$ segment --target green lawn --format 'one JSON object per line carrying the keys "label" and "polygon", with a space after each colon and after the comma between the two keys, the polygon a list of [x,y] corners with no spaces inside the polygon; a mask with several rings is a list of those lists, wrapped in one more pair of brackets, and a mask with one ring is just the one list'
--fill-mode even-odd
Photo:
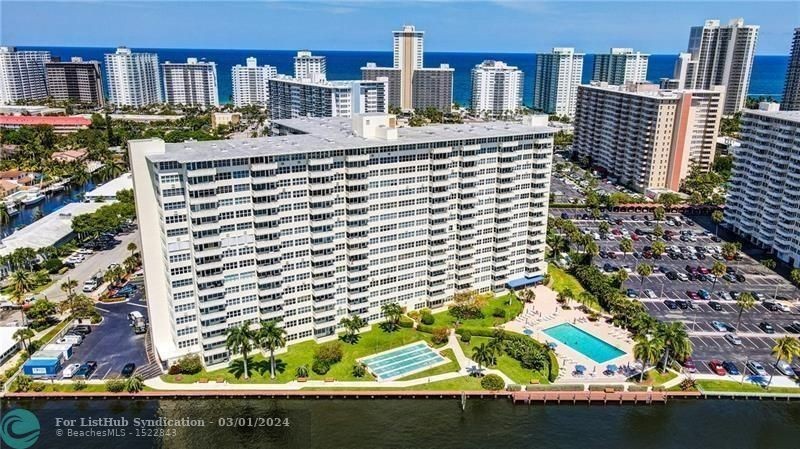
{"label": "green lawn", "polygon": [[[662,373],[656,369],[653,369],[646,372],[645,375],[643,384],[655,386],[663,385],[665,383],[677,377],[677,375],[675,372],[669,371]],[[627,379],[630,381],[639,383],[639,376],[637,375]]]}
{"label": "green lawn", "polygon": [[764,388],[758,385],[746,382],[742,384],[739,382],[723,380],[697,380],[696,383],[698,387],[707,392],[712,392],[716,391],[721,392],[746,392],[769,393],[791,393],[800,394],[800,387],[776,387]]}
{"label": "green lawn", "polygon": [[[567,289],[571,290],[574,299],[577,301],[580,294],[585,290],[576,278],[562,269],[551,263],[548,266],[548,272],[551,278],[551,288],[557,292],[561,292]],[[585,305],[593,310],[600,312],[602,309],[597,301],[593,301]]]}
{"label": "green lawn", "polygon": [[42,337],[40,340],[44,343],[48,343],[59,332],[71,322],[70,318],[65,320],[56,325],[44,335]]}
{"label": "green lawn", "polygon": [[[548,384],[547,374],[523,368],[518,361],[504,353],[498,357],[497,365],[489,368],[495,368],[501,371],[515,382],[521,385],[528,385],[532,379],[538,380],[540,384]],[[465,343],[459,339],[459,343],[466,356],[471,358],[474,347],[479,346],[492,340],[492,337],[478,337],[476,336],[471,338],[470,343]]]}
{"label": "green lawn", "polygon": [[427,383],[415,386],[406,387],[402,390],[431,391],[440,391],[483,390],[480,384],[480,377],[463,376],[462,377]]}
{"label": "green lawn", "polygon": [[429,377],[445,373],[456,372],[459,370],[459,365],[452,349],[445,349],[439,354],[449,359],[449,363],[445,364],[401,378],[395,379],[399,381],[410,380]]}
{"label": "green lawn", "polygon": [[[513,300],[508,305],[509,295],[506,295],[490,299],[482,309],[484,317],[480,318],[461,321],[460,326],[471,328],[481,327],[490,328],[503,323],[510,321],[522,312],[523,308],[522,302],[518,300]],[[456,318],[450,315],[449,311],[446,310],[433,315],[435,319],[433,326],[442,326],[455,327],[456,323]],[[493,317],[493,313],[496,308],[504,309],[505,313],[505,318]]]}
{"label": "green lawn", "polygon": [[376,324],[371,331],[362,333],[358,342],[352,345],[341,341],[343,356],[341,361],[333,365],[325,375],[318,375],[311,370],[314,351],[320,345],[312,340],[291,345],[285,354],[276,355],[276,379],[270,379],[269,356],[251,355],[248,359],[248,370],[251,376],[247,381],[243,376],[243,362],[240,358],[233,361],[229,367],[209,372],[203,371],[194,375],[183,375],[179,381],[172,375],[161,376],[166,382],[191,383],[203,379],[215,382],[219,377],[229,383],[284,383],[294,380],[296,368],[305,364],[309,370],[309,379],[320,380],[331,378],[341,381],[361,380],[365,381],[374,380],[368,373],[365,377],[357,378],[352,375],[352,369],[357,359],[421,340],[429,341],[430,335],[406,328],[402,328],[390,333],[385,332]]}

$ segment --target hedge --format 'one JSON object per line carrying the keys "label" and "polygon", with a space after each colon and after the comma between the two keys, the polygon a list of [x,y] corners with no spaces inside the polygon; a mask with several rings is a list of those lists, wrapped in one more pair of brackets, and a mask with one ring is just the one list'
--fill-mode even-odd
{"label": "hedge", "polygon": [[584,391],[584,386],[580,384],[553,384],[551,385],[530,385],[526,386],[526,391]]}
{"label": "hedge", "polygon": [[406,317],[401,317],[401,318],[398,323],[399,326],[403,328],[413,328],[414,322],[414,321]]}
{"label": "hedge", "polygon": [[553,350],[548,350],[549,364],[548,380],[552,383],[556,380],[559,374],[559,364],[556,355]]}
{"label": "hedge", "polygon": [[628,391],[633,392],[639,392],[648,391],[649,386],[645,385],[631,385],[628,387]]}
{"label": "hedge", "polygon": [[518,391],[522,391],[522,386],[518,384],[509,384],[506,388],[507,391],[511,391],[513,392]]}
{"label": "hedge", "polygon": [[421,324],[421,323],[416,326],[417,331],[427,333],[433,333],[433,331],[438,328],[436,326]]}
{"label": "hedge", "polygon": [[603,391],[608,388],[608,389],[612,389],[616,392],[624,390],[624,386],[620,385],[609,385],[595,384],[591,384],[593,385],[589,385],[589,391]]}

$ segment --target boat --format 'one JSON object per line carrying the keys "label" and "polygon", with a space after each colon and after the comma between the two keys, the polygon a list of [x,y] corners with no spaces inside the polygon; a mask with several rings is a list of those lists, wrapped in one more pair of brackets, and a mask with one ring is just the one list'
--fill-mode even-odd
{"label": "boat", "polygon": [[32,188],[27,191],[27,195],[20,201],[27,206],[33,205],[45,199],[45,195],[37,188]]}
{"label": "boat", "polygon": [[8,204],[10,203],[6,203],[6,210],[9,216],[13,216],[19,213],[19,211],[14,203]]}

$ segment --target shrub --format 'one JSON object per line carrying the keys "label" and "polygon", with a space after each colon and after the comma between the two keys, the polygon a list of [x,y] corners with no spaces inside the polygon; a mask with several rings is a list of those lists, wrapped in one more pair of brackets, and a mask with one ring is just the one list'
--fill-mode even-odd
{"label": "shrub", "polygon": [[202,371],[203,367],[202,361],[198,355],[187,355],[178,360],[177,364],[179,368],[181,374],[196,374]]}
{"label": "shrub", "polygon": [[122,392],[125,388],[125,381],[121,379],[110,379],[105,382],[105,387],[108,392]]}
{"label": "shrub", "polygon": [[551,382],[555,382],[559,374],[559,366],[557,358],[553,351],[548,351],[549,361],[548,366],[549,364],[548,379]]}
{"label": "shrub", "polygon": [[471,339],[472,335],[470,331],[469,333],[469,330],[465,330],[465,331],[461,333],[461,341],[467,343],[469,343]]}
{"label": "shrub", "polygon": [[480,308],[475,305],[467,304],[458,304],[450,307],[448,311],[450,315],[460,320],[477,319],[484,318],[484,315]]}
{"label": "shrub", "polygon": [[17,390],[22,392],[26,392],[30,389],[33,382],[29,376],[25,375],[18,376],[16,381],[17,385]]}
{"label": "shrub", "polygon": [[168,370],[168,374],[172,375],[176,375],[181,373],[181,367],[178,361],[170,366]]}
{"label": "shrub", "polygon": [[420,332],[428,333],[432,334],[435,330],[435,329],[437,329],[432,326],[422,324],[418,324],[416,330]]}
{"label": "shrub", "polygon": [[360,378],[365,376],[366,375],[366,371],[365,367],[361,364],[360,363],[356,363],[353,367],[352,372],[353,376],[357,378]]}
{"label": "shrub", "polygon": [[409,311],[407,314],[408,317],[415,321],[419,319],[420,317],[420,312],[416,310],[411,310],[413,311]]}
{"label": "shrub", "polygon": [[687,391],[696,389],[696,381],[692,378],[687,378],[682,381],[681,382],[679,386],[682,391]]}
{"label": "shrub", "polygon": [[401,317],[401,318],[398,323],[399,326],[405,328],[413,328],[414,325],[414,321],[406,317]]}
{"label": "shrub", "polygon": [[435,317],[428,311],[423,311],[421,315],[421,320],[422,324],[429,325],[433,325],[435,321]]}
{"label": "shrub", "polygon": [[481,379],[481,387],[487,390],[496,391],[504,389],[505,383],[502,378],[498,375],[494,374],[488,374]]}
{"label": "shrub", "polygon": [[79,391],[83,390],[87,388],[87,385],[85,381],[81,380],[76,380],[78,381],[73,382],[72,387],[74,391]]}
{"label": "shrub", "polygon": [[90,321],[92,324],[96,324],[102,321],[102,316],[96,311],[94,311],[94,312],[90,318]]}
{"label": "shrub", "polygon": [[312,365],[312,371],[316,373],[317,374],[322,375],[326,374],[329,370],[330,368],[329,364],[322,360],[318,359],[315,359]]}
{"label": "shrub", "polygon": [[297,367],[295,371],[296,377],[301,378],[307,378],[309,373],[307,365],[302,365]]}
{"label": "shrub", "polygon": [[41,392],[45,390],[46,386],[46,384],[42,382],[33,382],[30,387],[30,389],[36,392]]}
{"label": "shrub", "polygon": [[507,391],[520,391],[522,390],[522,386],[518,384],[509,384],[506,388]]}
{"label": "shrub", "polygon": [[343,352],[341,344],[337,341],[318,346],[314,354],[315,361],[320,361],[327,365],[331,365],[340,361],[343,356]]}
{"label": "shrub", "polygon": [[444,327],[440,327],[435,329],[432,333],[432,342],[435,344],[445,344],[448,340],[449,332],[448,328]]}
{"label": "shrub", "polygon": [[34,340],[29,343],[28,349],[29,347],[29,352],[32,354],[36,352],[42,347],[45,346],[43,342],[39,340]]}
{"label": "shrub", "polygon": [[493,317],[501,318],[505,319],[506,317],[506,311],[499,307],[495,307],[497,308],[494,308],[492,313]]}
{"label": "shrub", "polygon": [[61,260],[57,258],[52,258],[44,261],[43,265],[41,266],[51,274],[55,274],[59,272],[59,270],[64,266]]}

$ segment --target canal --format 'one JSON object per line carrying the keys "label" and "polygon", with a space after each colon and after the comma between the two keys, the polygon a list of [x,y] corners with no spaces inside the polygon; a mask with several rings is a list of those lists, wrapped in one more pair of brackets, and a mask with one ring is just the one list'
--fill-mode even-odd
{"label": "canal", "polygon": [[7,226],[0,227],[0,236],[3,238],[11,234],[15,230],[28,225],[33,222],[37,210],[41,210],[43,216],[44,216],[56,211],[65,205],[71,203],[81,201],[83,193],[95,189],[94,181],[90,181],[81,186],[69,185],[66,189],[48,194],[44,200],[32,206],[25,206],[21,204],[17,206],[19,212],[12,216],[10,222]]}

